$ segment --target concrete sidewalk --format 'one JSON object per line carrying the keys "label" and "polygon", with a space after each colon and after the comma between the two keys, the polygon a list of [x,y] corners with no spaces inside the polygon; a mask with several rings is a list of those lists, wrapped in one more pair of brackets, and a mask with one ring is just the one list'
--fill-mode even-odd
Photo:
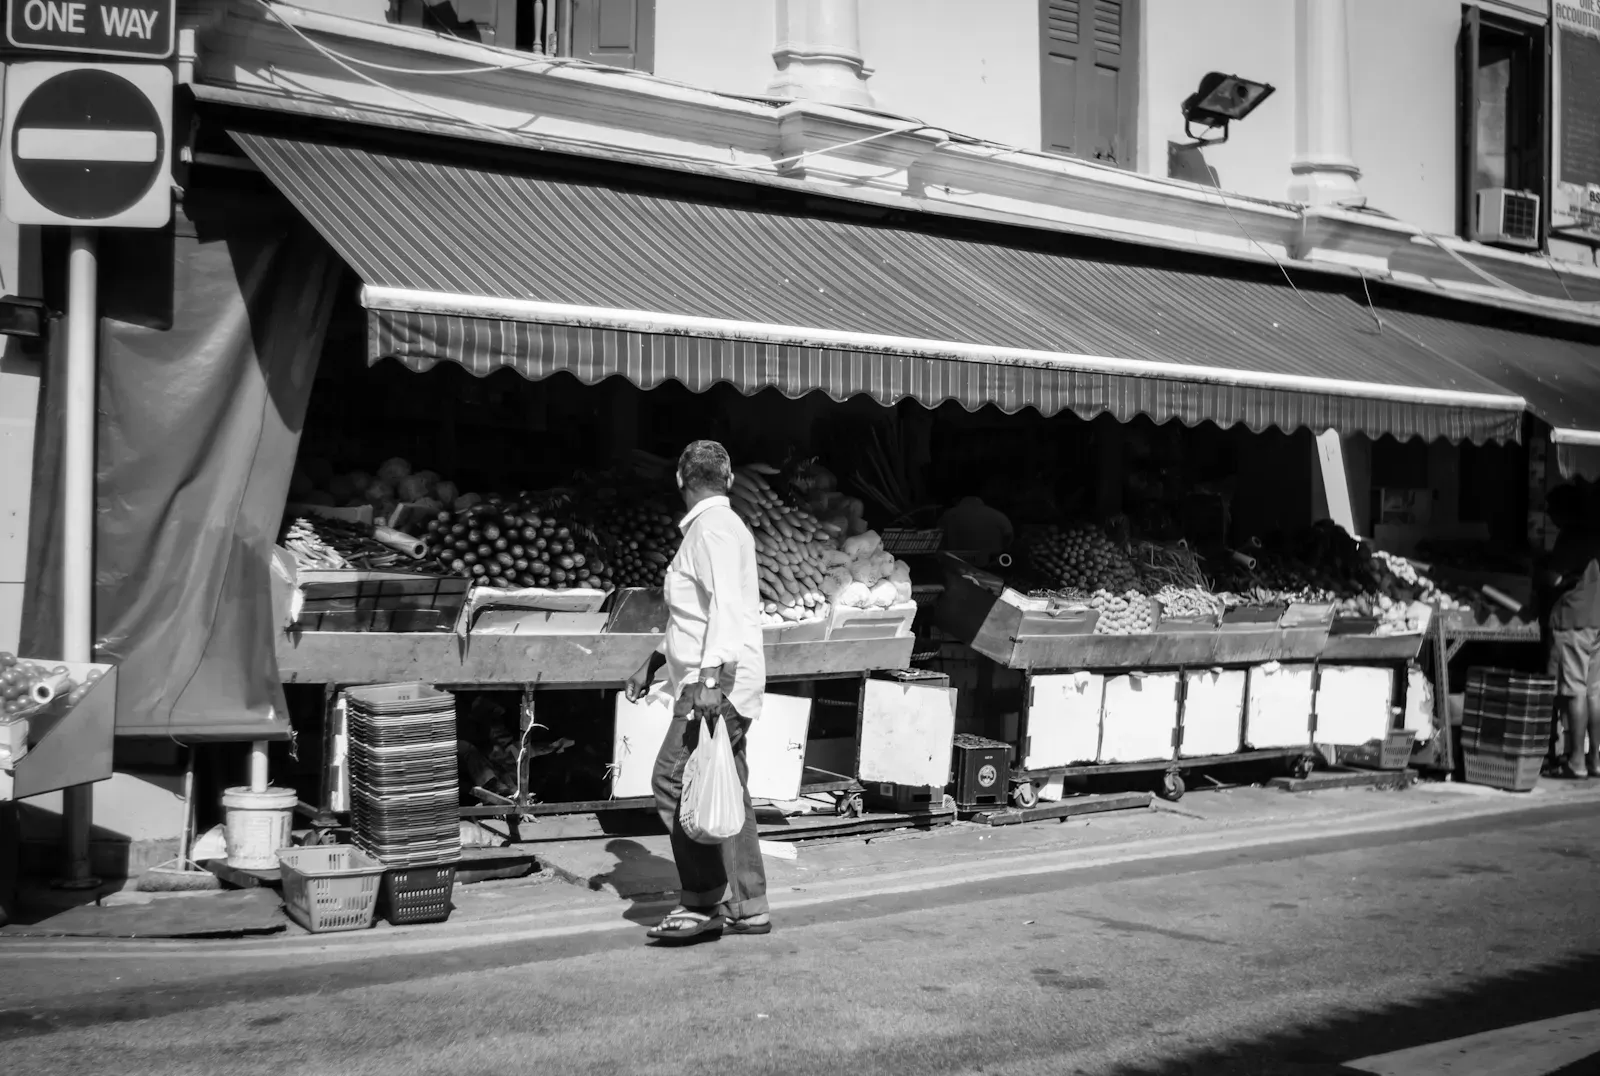
{"label": "concrete sidewalk", "polygon": [[[1421,784],[1404,791],[1340,789],[1297,795],[1270,788],[1236,788],[1192,793],[1176,805],[1156,801],[1151,808],[998,828],[956,822],[930,831],[903,830],[866,837],[794,844],[795,858],[765,858],[774,909],[1034,875],[1299,842],[1316,846],[1359,834],[1394,833],[1436,824],[1498,818],[1562,805],[1600,805],[1600,782],[1543,781],[1533,793],[1513,794],[1457,783]],[[542,841],[529,846],[543,869],[527,878],[457,886],[448,923],[395,928],[381,922],[371,931],[311,936],[287,921],[284,933],[260,940],[127,942],[130,952],[185,949],[199,952],[222,943],[262,955],[304,943],[331,950],[402,948],[443,949],[491,937],[605,931],[651,921],[672,904],[678,883],[665,836],[599,837]],[[10,954],[63,952],[106,941],[0,939],[0,950]],[[218,895],[125,895],[111,898],[113,903],[208,901]]]}
{"label": "concrete sidewalk", "polygon": [[[1600,782],[1543,781],[1534,792],[1517,794],[1457,783],[1419,784],[1408,790],[1330,789],[1312,794],[1293,794],[1270,788],[1246,787],[1194,793],[1174,805],[1156,799],[1148,810],[1133,810],[1002,827],[957,823],[928,830],[903,830],[862,838],[797,844],[795,859],[765,858],[770,890],[798,890],[827,881],[892,876],[913,868],[944,868],[956,877],[974,865],[1008,857],[1171,840],[1189,835],[1220,835],[1270,827],[1340,825],[1414,816],[1419,825],[1433,812],[1444,818],[1463,803],[1534,808],[1588,797],[1600,802]],[[623,900],[654,902],[674,898],[679,884],[666,835],[553,842],[539,847],[537,855],[546,872],[568,883]]]}

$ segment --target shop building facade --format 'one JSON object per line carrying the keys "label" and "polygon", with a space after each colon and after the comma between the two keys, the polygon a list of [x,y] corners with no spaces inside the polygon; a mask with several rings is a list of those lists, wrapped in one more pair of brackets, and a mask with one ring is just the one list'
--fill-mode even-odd
{"label": "shop building facade", "polygon": [[[206,174],[265,172],[319,228],[338,215],[337,207],[308,208],[315,173],[337,157],[300,150],[281,128],[302,121],[471,143],[477,176],[498,147],[773,192],[793,206],[810,192],[876,220],[924,214],[970,229],[1023,230],[1133,247],[1145,259],[1231,258],[1244,274],[1307,274],[1345,289],[1387,284],[1409,295],[1472,300],[1482,311],[1557,323],[1575,339],[1593,326],[1580,301],[1600,296],[1600,278],[1582,244],[1554,240],[1526,253],[1473,242],[1461,227],[1455,44],[1463,26],[1544,26],[1549,19],[1520,5],[1415,4],[1397,27],[1380,0],[1301,0],[1295,3],[1057,2],[988,4],[977,27],[969,5],[783,0],[767,3],[463,4],[325,3],[295,7],[248,0],[183,4],[176,73],[202,111],[271,115],[278,131],[186,147],[177,182],[203,186]],[[1297,444],[1310,497],[1306,519],[1331,514],[1353,530],[1370,534],[1371,443],[1389,427],[1352,418]],[[1423,451],[1425,484],[1459,488],[1451,439],[1481,439],[1507,409],[1520,416],[1516,393],[1473,378],[1459,398],[1413,383],[1398,395],[1439,413],[1402,429],[1437,442]],[[509,295],[488,309],[418,307],[357,242],[337,250],[369,284],[369,325],[404,362],[425,317],[516,319]],[[1277,92],[1222,145],[1184,151],[1179,105],[1212,69],[1274,84]],[[0,493],[0,649],[21,603],[29,486],[7,481]],[[6,474],[29,474],[37,371],[9,352],[4,367]],[[331,188],[374,190],[412,158],[376,150],[342,160]],[[1126,403],[1130,413],[1271,426],[1270,409],[1241,395],[1229,414],[1186,411],[1182,400]],[[0,268],[23,289],[42,272],[37,239],[13,228]],[[1192,343],[1191,363],[1226,369],[1236,356]],[[781,232],[764,237],[774,263],[795,255]],[[873,391],[865,379],[829,387],[838,396]],[[818,351],[827,340],[798,332],[788,345]],[[1212,339],[1206,316],[1174,332]],[[1019,265],[997,279],[1020,288],[1029,278]],[[1012,409],[1042,406],[1038,393],[1011,398]],[[443,190],[444,172],[428,172],[419,188]],[[1551,416],[1576,429],[1578,405]],[[1118,341],[1109,333],[1091,340],[1110,356]],[[1250,387],[1276,391],[1289,381],[1265,377]],[[687,322],[653,326],[657,332],[695,331]],[[618,323],[611,330],[649,334],[650,326]],[[1300,355],[1301,372],[1318,379],[1314,361]],[[1322,342],[1330,357],[1353,338]],[[945,394],[972,407],[994,400]],[[1387,57],[1422,57],[1411,70]],[[1455,426],[1457,404],[1476,416]],[[571,54],[615,64],[569,63]],[[1519,419],[1495,427],[1511,437]],[[553,40],[554,58],[534,50]]]}

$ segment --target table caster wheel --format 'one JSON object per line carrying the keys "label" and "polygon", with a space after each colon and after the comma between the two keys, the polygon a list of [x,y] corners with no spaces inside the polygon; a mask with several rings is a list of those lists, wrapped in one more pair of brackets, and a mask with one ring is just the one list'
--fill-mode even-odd
{"label": "table caster wheel", "polygon": [[1016,783],[1011,790],[1010,796],[1012,804],[1016,807],[1022,809],[1030,809],[1038,804],[1038,787],[1031,781],[1024,780]]}
{"label": "table caster wheel", "polygon": [[1174,772],[1164,774],[1160,791],[1161,798],[1173,802],[1179,801],[1187,790],[1181,774]]}

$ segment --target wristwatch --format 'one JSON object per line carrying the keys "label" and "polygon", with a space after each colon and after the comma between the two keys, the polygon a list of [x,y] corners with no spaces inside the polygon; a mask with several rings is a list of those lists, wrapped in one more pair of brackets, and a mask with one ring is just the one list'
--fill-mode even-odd
{"label": "wristwatch", "polygon": [[717,678],[708,676],[701,679],[702,686],[707,689],[713,689],[719,686],[719,682]]}

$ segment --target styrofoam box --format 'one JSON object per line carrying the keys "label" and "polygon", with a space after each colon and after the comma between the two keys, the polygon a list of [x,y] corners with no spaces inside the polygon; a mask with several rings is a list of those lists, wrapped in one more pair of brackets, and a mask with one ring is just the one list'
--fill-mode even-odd
{"label": "styrofoam box", "polygon": [[1391,728],[1395,670],[1376,667],[1323,665],[1314,705],[1317,718],[1314,742],[1318,744],[1359,745],[1383,738]]}
{"label": "styrofoam box", "polygon": [[1105,676],[1088,672],[1037,675],[1032,677],[1023,768],[1030,771],[1094,761],[1099,757],[1102,709],[1105,691]]}
{"label": "styrofoam box", "polygon": [[1244,743],[1255,749],[1285,748],[1310,745],[1310,721],[1314,699],[1312,666],[1269,663],[1249,670]]}
{"label": "styrofoam box", "polygon": [[1099,754],[1099,761],[1106,763],[1155,761],[1172,758],[1173,734],[1177,725],[1179,676],[1177,672],[1136,672],[1106,679]]}
{"label": "styrofoam box", "polygon": [[955,691],[947,687],[909,682],[869,679],[865,682],[858,775],[863,782],[890,782],[907,785],[944,787],[950,780],[953,735],[955,731]]}
{"label": "styrofoam box", "polygon": [[1223,755],[1239,752],[1243,740],[1244,714],[1247,677],[1244,670],[1212,669],[1187,673],[1180,757],[1195,757]]}
{"label": "styrofoam box", "polygon": [[[750,792],[753,799],[792,801],[799,797],[811,705],[810,699],[781,695],[764,694],[761,715],[750,724],[746,748]],[[655,761],[672,721],[672,698],[658,689],[634,704],[618,691],[616,699],[611,797],[619,799],[653,795],[652,778]]]}
{"label": "styrofoam box", "polygon": [[1413,667],[1408,673],[1405,716],[1402,727],[1414,730],[1416,743],[1426,743],[1432,740],[1435,734],[1434,687],[1426,673]]}

